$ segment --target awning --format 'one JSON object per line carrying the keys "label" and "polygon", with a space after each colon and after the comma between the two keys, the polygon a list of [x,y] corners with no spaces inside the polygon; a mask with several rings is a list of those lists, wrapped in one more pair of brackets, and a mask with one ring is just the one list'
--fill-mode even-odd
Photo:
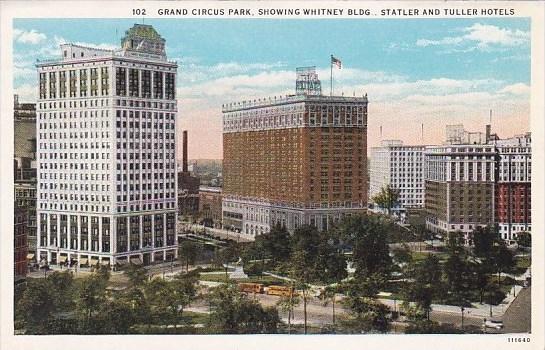
{"label": "awning", "polygon": [[110,261],[105,259],[106,260],[102,260],[101,263],[103,265],[109,265],[110,263]]}
{"label": "awning", "polygon": [[88,261],[88,259],[86,258],[80,258],[80,265],[86,265]]}
{"label": "awning", "polygon": [[140,257],[131,257],[130,260],[131,263],[137,265],[141,265],[142,263],[142,259],[141,261]]}
{"label": "awning", "polygon": [[92,257],[90,260],[90,264],[91,266],[95,266],[98,262],[99,261],[98,258]]}
{"label": "awning", "polygon": [[128,263],[127,259],[117,259],[116,262],[116,264],[120,265],[120,266],[128,264]]}
{"label": "awning", "polygon": [[31,260],[33,259],[35,255],[31,253],[29,253],[30,254],[27,254],[26,258],[28,259],[26,260]]}
{"label": "awning", "polygon": [[59,262],[62,263],[66,262],[67,258],[67,256],[59,256]]}

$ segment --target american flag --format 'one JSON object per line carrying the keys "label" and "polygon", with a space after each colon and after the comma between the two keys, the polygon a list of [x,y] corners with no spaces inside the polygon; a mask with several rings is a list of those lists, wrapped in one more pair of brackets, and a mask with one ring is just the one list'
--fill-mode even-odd
{"label": "american flag", "polygon": [[331,62],[332,66],[333,64],[337,66],[340,70],[342,68],[342,64],[341,60],[337,58],[332,55],[331,56]]}

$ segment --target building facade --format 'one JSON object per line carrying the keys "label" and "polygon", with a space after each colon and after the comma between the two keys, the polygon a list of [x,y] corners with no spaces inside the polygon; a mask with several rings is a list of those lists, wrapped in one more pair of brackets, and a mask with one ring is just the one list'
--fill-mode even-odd
{"label": "building facade", "polygon": [[494,145],[487,144],[483,145],[474,144],[468,145],[431,146],[426,148],[425,157],[425,193],[426,225],[431,231],[444,234],[457,231],[464,233],[467,240],[471,232],[477,227],[490,225],[495,223],[495,213],[496,151]]}
{"label": "building facade", "polygon": [[200,218],[206,221],[216,227],[221,227],[222,217],[222,188],[216,187],[201,186],[199,189],[199,210]]}
{"label": "building facade", "polygon": [[28,228],[27,219],[27,212],[25,208],[21,208],[15,200],[14,205],[14,279],[16,283],[26,277],[28,264],[27,257],[28,253],[27,238],[28,234],[27,232]]}
{"label": "building facade", "polygon": [[40,261],[83,266],[132,262],[145,263],[174,259],[177,254],[176,229],[176,122],[177,106],[175,92],[177,63],[167,61],[164,39],[149,25],[135,24],[122,39],[120,50],[112,51],[67,44],[61,46],[61,59],[38,62],[39,98],[37,105],[38,186],[37,191],[38,246],[37,253]]}
{"label": "building facade", "polygon": [[381,147],[372,147],[371,152],[370,179],[370,191],[369,195],[371,203],[373,197],[380,193],[381,189],[389,185],[390,187],[399,191],[398,204],[404,208],[424,208],[424,154],[425,146],[413,146],[403,145],[403,142],[398,140],[386,140],[381,142]]}
{"label": "building facade", "polygon": [[508,139],[498,140],[494,142],[498,152],[498,164],[497,162],[498,175],[496,187],[496,215],[499,231],[502,238],[506,240],[515,240],[518,233],[524,231],[531,232],[531,176],[532,172],[531,141],[531,134],[529,133]]}
{"label": "building facade", "polygon": [[279,223],[291,231],[304,224],[314,225],[321,230],[326,230],[343,216],[366,211],[367,199],[367,97],[346,97],[304,93],[286,97],[242,102],[223,106],[223,228],[238,230],[245,234],[256,235],[268,232],[274,224]]}

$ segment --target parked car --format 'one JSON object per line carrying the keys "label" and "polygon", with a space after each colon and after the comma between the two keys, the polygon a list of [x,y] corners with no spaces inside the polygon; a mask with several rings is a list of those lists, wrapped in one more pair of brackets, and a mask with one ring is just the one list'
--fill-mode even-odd
{"label": "parked car", "polygon": [[501,330],[503,327],[504,326],[502,321],[501,320],[497,320],[489,319],[491,320],[484,319],[484,325],[483,323],[484,328],[492,328],[497,330]]}

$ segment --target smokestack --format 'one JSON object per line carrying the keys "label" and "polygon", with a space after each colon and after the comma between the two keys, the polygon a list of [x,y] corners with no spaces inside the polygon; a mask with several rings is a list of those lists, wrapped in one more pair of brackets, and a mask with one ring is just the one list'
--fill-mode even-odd
{"label": "smokestack", "polygon": [[491,126],[492,114],[492,110],[490,110],[489,119],[489,124],[486,125],[486,134],[485,138],[487,144],[488,143],[490,142],[491,132]]}
{"label": "smokestack", "polygon": [[182,171],[185,173],[189,172],[188,171],[188,163],[187,144],[188,137],[187,134],[187,130],[184,130],[183,133],[183,160],[182,158],[183,166]]}

